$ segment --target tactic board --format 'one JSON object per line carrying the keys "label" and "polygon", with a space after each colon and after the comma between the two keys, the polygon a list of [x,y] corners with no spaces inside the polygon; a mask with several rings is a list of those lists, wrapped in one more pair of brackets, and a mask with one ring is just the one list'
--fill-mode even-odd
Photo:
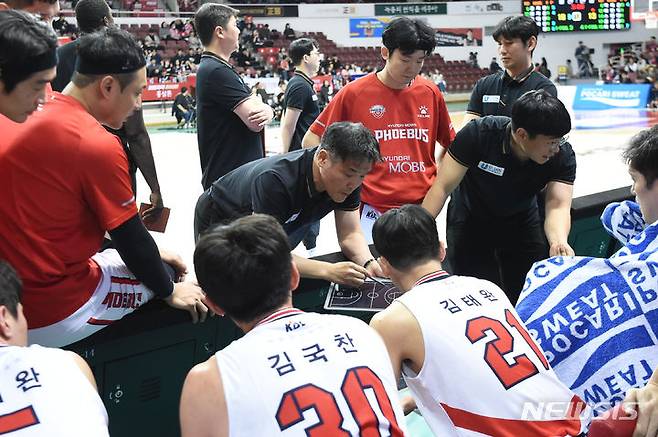
{"label": "tactic board", "polygon": [[359,311],[367,311],[378,312],[388,307],[396,298],[402,294],[398,288],[389,280],[385,279],[379,279],[383,284],[367,279],[360,287],[350,287],[332,283],[329,289],[324,306],[326,310]]}

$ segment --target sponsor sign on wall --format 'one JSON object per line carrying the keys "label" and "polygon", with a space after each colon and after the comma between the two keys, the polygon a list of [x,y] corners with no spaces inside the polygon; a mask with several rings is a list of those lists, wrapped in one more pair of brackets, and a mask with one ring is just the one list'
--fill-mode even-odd
{"label": "sponsor sign on wall", "polygon": [[350,18],[350,38],[370,38],[375,37],[380,38],[385,28],[391,20],[390,18]]}
{"label": "sponsor sign on wall", "polygon": [[482,46],[483,36],[483,32],[482,28],[438,28],[436,31],[436,36],[437,46],[447,47],[466,46]]}
{"label": "sponsor sign on wall", "polygon": [[650,85],[646,84],[612,84],[608,85],[578,85],[573,105],[573,109],[588,110],[592,110],[618,108],[645,108],[648,102],[650,89]]}

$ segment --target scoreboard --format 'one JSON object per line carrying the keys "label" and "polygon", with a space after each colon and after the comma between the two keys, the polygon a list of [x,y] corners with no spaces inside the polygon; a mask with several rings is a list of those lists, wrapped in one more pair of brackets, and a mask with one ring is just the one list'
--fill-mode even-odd
{"label": "scoreboard", "polygon": [[605,31],[614,31],[630,29],[630,16],[631,0],[523,0],[523,15],[533,18],[543,32]]}

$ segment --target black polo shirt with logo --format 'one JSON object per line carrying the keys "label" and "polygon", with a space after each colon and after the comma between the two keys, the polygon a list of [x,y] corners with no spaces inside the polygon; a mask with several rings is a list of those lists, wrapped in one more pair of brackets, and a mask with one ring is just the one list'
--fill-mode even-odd
{"label": "black polo shirt with logo", "polygon": [[250,89],[229,63],[210,52],[205,52],[202,56],[196,77],[197,119],[197,132],[202,174],[202,184],[205,190],[217,179],[243,164],[264,157],[264,151],[260,132],[251,131],[233,110],[251,95]]}
{"label": "black polo shirt with logo", "polygon": [[285,91],[283,106],[284,109],[293,108],[300,110],[301,112],[296,124],[289,150],[291,151],[301,149],[302,143],[302,139],[319,114],[318,98],[313,88],[313,81],[307,75],[300,71],[296,71],[294,76],[290,80]]}
{"label": "black polo shirt with logo", "polygon": [[547,78],[543,75],[537,72],[531,67],[530,69],[516,78],[512,78],[505,70],[492,74],[478,80],[472,92],[470,100],[467,108],[467,113],[483,116],[492,115],[511,116],[511,108],[513,103],[522,95],[528,91],[535,90],[544,89],[553,96],[557,98],[557,90],[554,84]]}
{"label": "black polo shirt with logo", "polygon": [[511,149],[511,118],[501,116],[488,116],[469,122],[457,135],[448,152],[456,161],[469,168],[459,185],[452,194],[449,206],[448,219],[449,226],[474,220],[478,222],[513,224],[519,226],[536,225],[540,223],[537,205],[536,195],[551,181],[574,184],[576,172],[576,160],[572,147],[568,142],[563,144],[557,154],[544,164],[539,164],[531,160],[523,161],[518,158]]}
{"label": "black polo shirt with logo", "polygon": [[227,219],[234,219],[254,213],[262,213],[271,215],[279,221],[288,235],[306,225],[319,220],[332,211],[337,210],[351,211],[359,208],[360,200],[360,187],[355,190],[341,203],[334,202],[326,192],[318,192],[313,181],[313,157],[318,147],[310,149],[304,149],[265,158],[246,164],[227,174],[212,184],[211,195],[219,214]]}

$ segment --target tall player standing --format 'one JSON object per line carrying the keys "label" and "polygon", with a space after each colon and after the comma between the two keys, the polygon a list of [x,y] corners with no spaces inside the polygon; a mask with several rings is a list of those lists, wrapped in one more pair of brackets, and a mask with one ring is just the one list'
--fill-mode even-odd
{"label": "tall player standing", "polygon": [[[337,121],[361,122],[373,132],[379,142],[383,162],[376,164],[363,182],[361,220],[366,238],[370,240],[370,229],[376,217],[389,209],[409,203],[420,204],[435,178],[437,171],[437,155],[443,155],[455,135],[443,96],[435,84],[418,76],[426,58],[431,55],[435,47],[435,31],[422,21],[402,17],[394,20],[387,26],[382,36],[383,44],[381,54],[386,63],[383,69],[350,83],[339,92],[311,126],[303,140],[303,147],[312,147],[320,144],[320,137],[328,126]],[[445,148],[438,153],[436,146],[437,142]]]}
{"label": "tall player standing", "polygon": [[257,214],[241,218],[204,235],[196,246],[194,263],[198,281],[207,294],[207,304],[220,314],[224,311],[246,334],[189,372],[183,388],[180,411],[183,437],[266,436],[280,435],[287,436],[346,437],[354,435],[404,436],[404,417],[397,400],[397,388],[385,346],[375,332],[358,319],[344,316],[306,313],[292,307],[292,290],[298,287],[299,274],[291,256],[287,237],[281,226],[273,217]]}
{"label": "tall player standing", "polygon": [[452,276],[443,271],[439,260],[441,249],[434,220],[428,212],[418,205],[406,205],[382,215],[374,225],[373,236],[383,270],[404,293],[386,309],[374,316],[370,323],[381,335],[388,349],[396,376],[403,375],[424,418],[436,435],[485,435],[506,437],[519,436],[576,436],[587,431],[591,412],[583,401],[558,380],[542,352],[528,333],[503,291],[491,282],[467,276]]}

